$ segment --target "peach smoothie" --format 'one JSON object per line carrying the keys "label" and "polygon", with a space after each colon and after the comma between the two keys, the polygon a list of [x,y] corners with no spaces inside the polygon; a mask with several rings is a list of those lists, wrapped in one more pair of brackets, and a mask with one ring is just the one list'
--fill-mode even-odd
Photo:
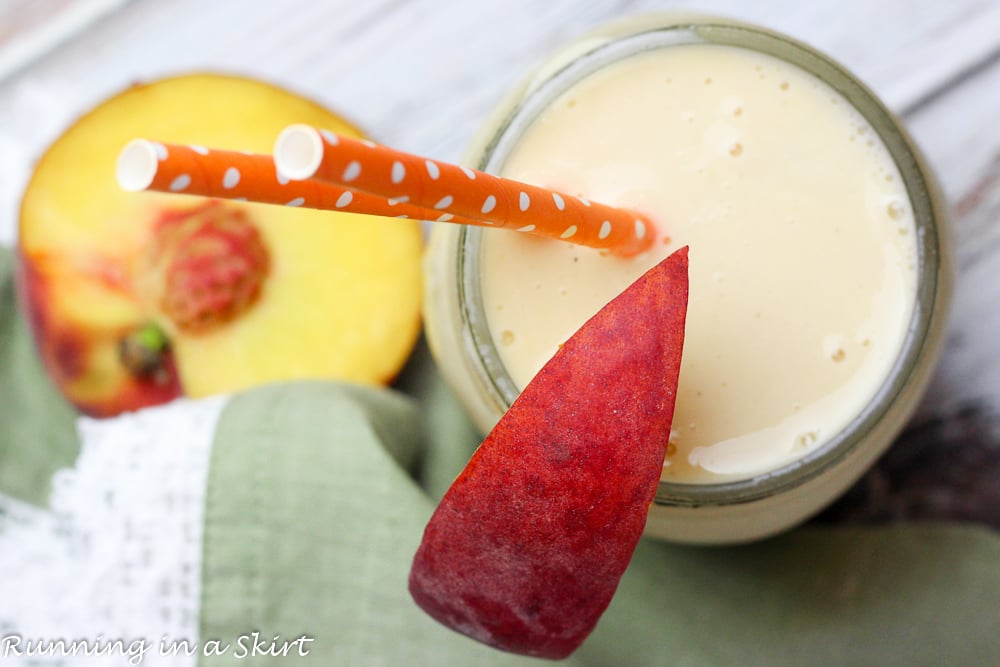
{"label": "peach smoothie", "polygon": [[746,477],[778,468],[820,446],[855,417],[878,390],[899,353],[916,297],[916,245],[912,212],[900,174],[867,121],[828,86],[778,58],[729,46],[687,45],[645,53],[604,68],[565,92],[529,128],[502,166],[504,176],[648,213],[663,237],[650,252],[629,260],[590,249],[497,230],[484,235],[481,264],[484,311],[505,368],[521,389],[573,331],[649,267],[680,246],[690,245],[692,291],[671,448],[662,473],[665,480],[697,484]]}
{"label": "peach smoothie", "polygon": [[434,228],[426,261],[426,332],[443,374],[475,423],[487,432],[562,342],[642,273],[682,245],[690,248],[690,297],[676,408],[659,490],[645,533],[681,542],[724,543],[758,539],[797,524],[844,492],[890,444],[918,402],[940,347],[950,292],[950,267],[945,224],[935,183],[902,126],[859,81],[824,56],[786,37],[752,26],[711,18],[656,19],[605,28],[560,52],[511,96],[472,147],[470,164],[503,176],[644,214],[656,225],[653,248],[633,258],[506,230]]}

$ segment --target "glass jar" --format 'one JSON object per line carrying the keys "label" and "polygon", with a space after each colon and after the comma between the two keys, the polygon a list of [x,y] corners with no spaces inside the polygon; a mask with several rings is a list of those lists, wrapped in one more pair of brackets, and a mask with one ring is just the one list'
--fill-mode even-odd
{"label": "glass jar", "polygon": [[[647,17],[609,26],[578,41],[551,59],[509,96],[484,128],[467,156],[468,165],[497,174],[513,148],[538,116],[565,91],[602,67],[648,50],[691,44],[727,45],[767,54],[794,65],[829,85],[867,120],[895,163],[907,191],[917,233],[916,298],[908,328],[894,364],[876,394],[845,428],[800,458],[780,468],[745,479],[715,483],[678,483],[661,481],[646,527],[646,535],[681,542],[711,544],[742,542],[762,538],[794,526],[823,508],[855,482],[891,443],[913,411],[927,383],[941,344],[952,283],[944,210],[936,184],[919,153],[899,122],[860,81],[827,57],[798,42],[762,28],[722,19],[679,15]],[[520,392],[503,363],[485,316],[480,283],[480,249],[484,236],[482,229],[439,224],[432,232],[426,260],[425,324],[430,345],[443,374],[476,426],[488,432]]]}

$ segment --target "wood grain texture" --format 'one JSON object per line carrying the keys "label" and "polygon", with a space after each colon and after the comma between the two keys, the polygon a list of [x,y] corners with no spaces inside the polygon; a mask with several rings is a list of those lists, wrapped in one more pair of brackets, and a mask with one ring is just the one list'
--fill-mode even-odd
{"label": "wood grain texture", "polygon": [[992,412],[1000,412],[1000,311],[996,304],[1000,299],[1000,127],[996,120],[1000,115],[1000,60],[993,60],[989,66],[961,82],[935,101],[906,118],[912,132],[935,167],[951,206],[956,265],[956,288],[950,332],[942,363],[921,410],[923,416],[942,415],[975,403]]}
{"label": "wood grain texture", "polygon": [[92,24],[131,0],[46,0],[42,3],[35,0],[3,0],[0,4],[0,81],[32,63],[36,59],[52,51],[65,41],[81,33]]}

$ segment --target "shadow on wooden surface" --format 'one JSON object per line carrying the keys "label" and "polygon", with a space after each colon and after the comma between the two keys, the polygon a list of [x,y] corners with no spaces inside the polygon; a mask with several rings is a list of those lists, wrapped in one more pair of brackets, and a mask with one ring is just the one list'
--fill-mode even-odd
{"label": "shadow on wooden surface", "polygon": [[1000,530],[1000,419],[981,405],[966,405],[949,416],[940,417],[905,431],[878,463],[847,494],[815,519],[819,522],[883,522],[897,520],[949,520],[981,523]]}

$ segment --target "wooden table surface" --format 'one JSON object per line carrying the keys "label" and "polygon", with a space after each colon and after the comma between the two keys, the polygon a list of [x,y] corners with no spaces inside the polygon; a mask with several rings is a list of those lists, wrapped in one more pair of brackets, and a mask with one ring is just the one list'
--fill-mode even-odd
{"label": "wooden table surface", "polygon": [[986,522],[1000,529],[1000,323],[1000,0],[815,0],[701,1],[682,4],[663,0],[464,0],[370,0],[361,3],[344,0],[0,0],[0,245],[15,242],[18,201],[37,155],[76,117],[102,99],[134,82],[195,69],[242,73],[277,82],[337,109],[386,144],[455,161],[482,119],[511,85],[558,45],[607,20],[652,11],[689,9],[741,18],[780,30],[822,49],[857,73],[904,119],[940,179],[952,212],[957,262],[957,290],[946,351],[930,389],[911,427],[874,471],[824,518],[949,517]]}

